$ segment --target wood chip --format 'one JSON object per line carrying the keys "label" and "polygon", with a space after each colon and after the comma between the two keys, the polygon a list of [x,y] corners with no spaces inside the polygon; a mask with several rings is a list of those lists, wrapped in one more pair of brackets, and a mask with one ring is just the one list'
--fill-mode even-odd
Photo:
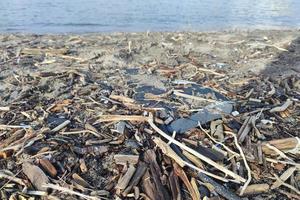
{"label": "wood chip", "polygon": [[44,187],[45,184],[49,183],[49,179],[48,178],[45,174],[39,167],[28,162],[26,162],[22,164],[22,169],[24,173],[28,178],[32,184],[33,184],[35,188],[41,191],[46,191],[47,188]]}
{"label": "wood chip", "polygon": [[86,173],[88,170],[84,159],[80,159],[79,161],[80,165],[80,168],[83,173]]}
{"label": "wood chip", "polygon": [[57,170],[56,169],[48,159],[41,159],[38,161],[41,166],[50,176],[54,178],[54,176],[55,178],[57,174]]}
{"label": "wood chip", "polygon": [[269,191],[270,187],[268,184],[251,184],[253,185],[248,185],[244,191],[243,194],[243,196],[251,195],[255,194],[259,194],[264,193]]}

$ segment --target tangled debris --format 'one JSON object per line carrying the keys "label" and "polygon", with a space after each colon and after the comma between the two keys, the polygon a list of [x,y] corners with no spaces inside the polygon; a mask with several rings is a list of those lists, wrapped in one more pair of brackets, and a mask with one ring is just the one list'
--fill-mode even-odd
{"label": "tangled debris", "polygon": [[[14,56],[1,62],[13,65],[29,59],[38,69],[22,74],[16,72],[0,79],[6,83],[6,87],[0,87],[0,199],[147,199],[153,200],[178,199],[287,199],[299,199],[300,193],[300,137],[300,95],[299,91],[300,76],[296,74],[278,78],[249,75],[238,83],[233,83],[224,70],[202,67],[190,62],[169,68],[161,67],[149,70],[148,66],[137,68],[121,68],[112,72],[94,73],[93,69],[83,70],[73,65],[102,65],[96,60],[102,55],[96,55],[88,59],[77,57],[67,48],[47,48],[40,46],[22,49]],[[119,56],[129,59],[136,50],[129,44],[129,48],[121,51]],[[44,67],[62,64],[70,64],[73,68],[56,71]],[[183,74],[190,70],[197,70],[187,80]],[[75,37],[68,40],[75,44],[82,43],[81,39]],[[28,62],[19,65],[26,67]]]}

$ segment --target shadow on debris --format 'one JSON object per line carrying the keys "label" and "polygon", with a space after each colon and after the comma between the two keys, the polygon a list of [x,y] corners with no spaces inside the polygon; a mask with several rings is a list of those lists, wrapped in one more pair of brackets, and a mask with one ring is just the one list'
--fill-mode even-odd
{"label": "shadow on debris", "polygon": [[299,37],[294,40],[291,43],[291,44],[285,49],[289,51],[283,51],[275,57],[273,61],[267,65],[267,66],[262,72],[263,75],[268,76],[285,76],[297,73],[300,73],[300,37]]}

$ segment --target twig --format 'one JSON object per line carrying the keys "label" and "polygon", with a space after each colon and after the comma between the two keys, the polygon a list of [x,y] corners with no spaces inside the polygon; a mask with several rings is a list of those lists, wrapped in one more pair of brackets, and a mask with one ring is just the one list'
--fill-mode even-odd
{"label": "twig", "polygon": [[234,138],[235,144],[239,150],[244,162],[245,166],[247,170],[247,174],[248,178],[241,190],[240,192],[240,196],[242,196],[245,190],[249,184],[252,178],[251,175],[251,170],[248,164],[245,156],[242,149],[239,144],[238,141],[238,140],[235,134],[229,131],[225,131],[225,133],[227,133],[231,134]]}
{"label": "twig", "polygon": [[99,133],[89,130],[85,129],[87,130],[75,131],[66,132],[62,132],[59,134],[66,135],[80,134],[83,133],[90,133],[96,136],[97,137],[103,137],[101,136],[108,137],[105,135],[101,135],[103,134]]}
{"label": "twig", "polygon": [[72,122],[69,120],[67,120],[65,121],[51,130],[51,132],[57,132],[64,128],[65,127],[70,123]]}
{"label": "twig", "polygon": [[185,98],[196,100],[201,101],[206,101],[212,103],[214,103],[218,101],[216,100],[203,98],[203,97],[194,96],[186,94],[180,92],[175,90],[174,92],[173,90],[173,94],[177,96],[179,96]]}
{"label": "twig", "polygon": [[1,125],[0,123],[0,130],[13,129],[29,129],[32,127],[28,125],[20,125],[22,126],[14,125]]}
{"label": "twig", "polygon": [[270,158],[265,158],[266,161],[274,163],[279,163],[292,165],[298,168],[299,170],[300,168],[300,164],[298,163],[285,161],[277,160]]}
{"label": "twig", "polygon": [[277,179],[273,184],[271,187],[271,189],[275,189],[279,187],[281,186],[279,185],[283,184],[281,183],[287,180],[296,170],[298,168],[294,167],[291,167],[289,168],[278,178],[282,181],[280,181]]}
{"label": "twig", "polygon": [[199,126],[202,131],[215,143],[220,145],[225,149],[236,157],[240,157],[241,156],[237,153],[233,151],[228,147],[222,143],[217,141],[204,129],[203,128],[199,122],[198,124]]}
{"label": "twig", "polygon": [[99,117],[101,118],[97,120],[97,122],[101,122],[118,121],[123,121],[121,120],[128,121],[133,121],[146,122],[148,119],[148,117],[146,117],[138,115],[103,115]]}

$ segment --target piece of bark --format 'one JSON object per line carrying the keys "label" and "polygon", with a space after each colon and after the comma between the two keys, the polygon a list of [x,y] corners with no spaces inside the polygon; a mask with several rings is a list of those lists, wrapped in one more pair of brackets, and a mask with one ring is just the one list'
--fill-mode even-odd
{"label": "piece of bark", "polygon": [[269,141],[262,143],[262,149],[263,153],[270,155],[271,154],[277,154],[277,152],[269,148],[268,148],[266,144],[271,144],[269,145],[273,146],[279,150],[285,152],[289,152],[295,154],[300,154],[300,149],[298,148],[300,144],[300,139],[297,137],[289,137],[291,138],[278,139]]}
{"label": "piece of bark", "polygon": [[174,171],[179,178],[183,181],[189,192],[193,200],[199,200],[198,196],[193,187],[188,179],[187,175],[186,174],[182,168],[176,163],[173,164]]}
{"label": "piece of bark", "polygon": [[170,199],[170,195],[168,193],[166,189],[162,183],[160,177],[162,177],[161,169],[160,168],[158,164],[156,159],[156,155],[154,150],[149,149],[145,152],[144,157],[145,161],[150,164],[150,171],[152,176],[158,193],[159,199],[164,200],[168,200]]}
{"label": "piece of bark", "polygon": [[128,185],[131,179],[135,172],[136,168],[132,165],[130,165],[127,171],[124,176],[122,176],[119,180],[117,185],[116,186],[117,189],[121,189],[121,190],[125,189]]}
{"label": "piece of bark", "polygon": [[139,156],[137,155],[130,155],[120,154],[116,154],[115,156],[114,154],[114,159],[116,164],[120,164],[123,165],[128,164],[126,163],[132,164],[134,165],[138,163],[139,159]]}
{"label": "piece of bark", "polygon": [[142,178],[147,168],[147,165],[143,162],[139,162],[139,163],[134,175],[129,183],[127,187],[122,194],[124,196],[126,196],[131,190],[131,189],[139,183],[141,178]]}
{"label": "piece of bark", "polygon": [[40,158],[39,163],[41,166],[50,176],[54,178],[54,176],[55,178],[57,174],[57,170],[56,169],[48,159],[41,159]]}
{"label": "piece of bark", "polygon": [[49,183],[49,179],[48,178],[45,174],[39,167],[28,162],[26,162],[22,164],[22,169],[24,173],[28,178],[32,184],[33,184],[35,188],[41,191],[46,191],[47,189],[44,185]]}
{"label": "piece of bark", "polygon": [[182,198],[181,196],[181,192],[179,182],[178,176],[173,172],[175,171],[172,171],[169,176],[169,181],[170,187],[172,194],[172,199],[175,200],[181,200]]}
{"label": "piece of bark", "polygon": [[149,170],[147,170],[143,177],[142,181],[143,189],[148,197],[152,200],[156,200],[160,198],[158,195],[158,192],[156,190],[155,184],[152,179],[150,175]]}

